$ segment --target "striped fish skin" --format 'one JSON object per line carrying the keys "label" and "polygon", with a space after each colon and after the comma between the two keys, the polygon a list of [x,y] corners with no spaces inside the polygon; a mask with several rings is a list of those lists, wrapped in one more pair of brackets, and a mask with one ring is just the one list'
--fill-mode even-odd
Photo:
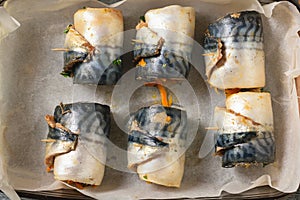
{"label": "striped fish skin", "polygon": [[165,40],[156,33],[147,27],[143,27],[137,31],[136,40],[134,46],[134,56],[135,60],[144,59],[145,64],[143,66],[137,65],[138,69],[136,73],[136,78],[139,79],[144,80],[169,79],[181,79],[187,76],[190,69],[190,66],[187,60],[189,59],[183,59],[188,56],[183,51],[177,50],[172,49],[171,45],[165,44]]}
{"label": "striped fish skin", "polygon": [[218,129],[218,133],[215,146],[217,155],[222,155],[222,166],[227,168],[237,166],[235,165],[247,166],[250,164],[268,164],[274,162],[275,156],[275,143],[273,131],[273,115],[271,101],[271,94],[264,92],[238,92],[227,97],[226,102],[226,108],[222,108],[216,107],[214,119]]}
{"label": "striped fish skin", "polygon": [[68,74],[73,77],[73,84],[88,84],[109,85],[115,85],[121,76],[121,67],[122,69],[121,63],[116,63],[113,61],[120,59],[119,57],[121,53],[121,49],[118,47],[105,47],[97,46],[93,52],[82,51],[82,49],[76,48],[73,51],[72,49],[64,52],[64,72]]}
{"label": "striped fish skin", "polygon": [[257,137],[257,132],[253,131],[249,132],[248,132],[230,133],[229,134],[223,133],[218,135],[217,138],[216,145],[217,147],[221,147],[226,148],[231,147],[237,144],[244,143],[245,143],[251,140],[252,139]]}
{"label": "striped fish skin", "polygon": [[157,35],[157,34],[147,27],[143,27],[139,29],[138,28],[136,35],[136,39],[132,42],[134,42],[134,60],[138,60],[141,58],[143,58],[155,56],[160,54],[160,51],[164,42],[163,38]]}
{"label": "striped fish skin", "polygon": [[[63,181],[69,181],[78,182],[91,185],[98,185],[101,183],[103,176],[106,157],[106,148],[105,144],[110,130],[110,109],[108,106],[95,103],[75,103],[56,106],[54,113],[54,118],[55,122],[59,123],[63,126],[71,131],[70,132],[56,128],[49,127],[48,139],[52,139],[56,141],[47,143],[45,160],[48,165],[54,164],[53,171],[56,179]],[[50,157],[53,162],[49,162]]]}
{"label": "striped fish skin", "polygon": [[73,77],[74,75],[74,71],[73,67],[77,64],[86,61],[87,57],[94,51],[94,47],[76,30],[75,30],[74,26],[71,25],[67,30],[68,30],[67,34],[66,34],[64,46],[65,49],[63,55],[64,59],[64,63],[63,74],[67,76]]}
{"label": "striped fish skin", "polygon": [[[64,72],[73,76],[73,84],[87,84],[110,85],[115,85],[120,78],[122,73],[121,70],[122,67],[121,64],[115,64],[113,60],[107,62],[107,55],[93,55],[87,60],[88,53],[77,52],[72,50],[70,51],[64,52]],[[120,59],[115,57],[115,60]]]}
{"label": "striped fish skin", "polygon": [[66,131],[59,128],[53,128],[49,127],[48,137],[46,138],[51,139],[65,141],[75,142],[78,138],[78,135],[70,133]]}
{"label": "striped fish skin", "polygon": [[[229,14],[226,16],[218,20],[214,23],[209,25],[208,28],[209,36],[217,38],[223,38],[232,37],[232,42],[244,42],[248,41],[259,42],[259,43],[263,42],[263,33],[262,22],[261,17],[259,13],[255,11],[244,11],[242,12],[233,14]],[[204,49],[209,49],[209,43],[208,46]]]}
{"label": "striped fish skin", "polygon": [[145,107],[132,114],[129,123],[128,152],[128,168],[138,173],[140,178],[143,180],[170,187],[179,187],[182,179],[184,167],[184,155],[181,155],[187,135],[187,116],[185,111],[176,108],[168,107],[164,107],[160,105],[154,105],[149,107]]}
{"label": "striped fish skin", "polygon": [[249,142],[236,145],[230,149],[227,149],[224,153],[224,154],[222,158],[222,166],[228,168],[233,167],[237,165],[243,165],[252,164],[250,163],[256,164],[261,163],[265,165],[271,163],[273,163],[275,159],[275,144],[274,137],[269,137],[267,138],[260,138],[249,141]]}
{"label": "striped fish skin", "polygon": [[216,147],[221,147],[224,149],[231,148],[238,144],[246,143],[256,139],[263,139],[261,138],[267,139],[273,137],[274,137],[272,132],[268,131],[248,131],[250,132],[245,132],[227,133],[222,133],[218,134],[217,138]]}
{"label": "striped fish skin", "polygon": [[168,143],[163,142],[156,138],[156,137],[149,134],[138,131],[132,131],[130,135],[128,137],[128,142],[141,144],[150,146],[155,147],[159,146],[162,147],[167,147],[168,145]]}
{"label": "striped fish skin", "polygon": [[141,80],[147,80],[152,81],[158,79],[169,79],[180,80],[186,78],[187,78],[188,74],[190,70],[190,65],[188,61],[188,59],[186,59],[180,55],[176,54],[175,52],[169,51],[166,47],[162,47],[161,51],[159,56],[147,58],[144,58],[145,64],[146,62],[145,66],[140,66],[138,63],[137,67],[138,67],[136,75],[136,79]]}
{"label": "striped fish skin", "polygon": [[86,60],[83,62],[78,63],[74,65],[73,69],[74,73],[73,82],[75,84],[88,84],[109,85],[115,85],[121,76],[121,64],[115,64],[113,60],[120,59],[116,56],[118,55],[113,55],[109,54],[109,51],[114,51],[109,48],[103,48],[102,47],[101,52],[108,52],[105,54],[96,53],[89,58],[91,59]]}
{"label": "striped fish skin", "polygon": [[[177,136],[181,139],[185,140],[187,135],[187,126],[186,128],[187,120],[187,116],[185,111],[176,108],[168,107],[164,107],[160,105],[152,105],[154,106],[146,107],[142,108],[133,114],[132,115],[129,123],[130,127],[134,121],[136,121],[140,130],[140,134],[144,132],[146,138],[148,133],[148,137],[155,137],[166,138],[166,140],[169,138],[173,138]],[[166,117],[170,117],[170,122],[165,121]],[[148,143],[140,143],[144,145],[148,145]],[[134,128],[132,131],[135,132]]]}
{"label": "striped fish skin", "polygon": [[61,106],[56,106],[54,113],[54,120],[60,123],[74,132],[80,130],[80,136],[87,134],[94,134],[108,136],[110,128],[110,110],[109,106],[99,104],[95,103],[74,103],[70,104],[64,104],[63,107],[64,111],[62,111]]}
{"label": "striped fish skin", "polygon": [[263,33],[262,20],[260,14],[255,11],[244,11],[244,12],[229,14],[213,23],[209,25],[205,36],[204,43],[206,70],[206,74],[208,78],[208,82],[213,86],[221,89],[238,88],[257,88],[265,86],[265,65],[263,46]]}

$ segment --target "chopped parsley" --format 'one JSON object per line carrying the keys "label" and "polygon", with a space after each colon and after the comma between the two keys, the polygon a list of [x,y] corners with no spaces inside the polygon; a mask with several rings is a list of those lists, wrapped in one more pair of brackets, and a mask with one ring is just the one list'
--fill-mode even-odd
{"label": "chopped parsley", "polygon": [[265,88],[261,88],[261,92],[266,92],[270,93],[270,91]]}
{"label": "chopped parsley", "polygon": [[115,65],[121,65],[122,61],[119,57],[118,59],[114,60],[113,63]]}
{"label": "chopped parsley", "polygon": [[67,34],[72,26],[72,24],[69,24],[64,31],[65,34]]}
{"label": "chopped parsley", "polygon": [[140,16],[139,20],[140,18],[140,21],[146,22],[145,17],[146,16]]}
{"label": "chopped parsley", "polygon": [[144,179],[148,179],[147,175],[144,175],[143,177]]}
{"label": "chopped parsley", "polygon": [[64,72],[64,71],[60,73],[61,75],[67,78],[68,77],[70,77],[70,74],[66,72]]}

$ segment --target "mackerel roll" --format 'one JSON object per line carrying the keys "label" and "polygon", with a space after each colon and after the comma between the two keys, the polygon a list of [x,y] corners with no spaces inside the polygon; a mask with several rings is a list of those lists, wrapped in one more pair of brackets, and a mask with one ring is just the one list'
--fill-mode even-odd
{"label": "mackerel roll", "polygon": [[209,25],[205,35],[204,46],[206,69],[206,74],[208,78],[208,82],[214,87],[222,89],[239,88],[260,88],[265,86],[265,65],[263,45],[263,33],[262,20],[260,14],[255,11],[245,11],[240,13],[229,14],[213,23]]}
{"label": "mackerel roll", "polygon": [[74,25],[70,25],[65,31],[66,35],[64,47],[64,68],[61,74],[65,76],[73,77],[73,83],[78,84],[90,84],[111,85],[117,82],[121,75],[121,61],[120,57],[123,44],[123,19],[121,11],[110,8],[85,8],[77,11],[74,15]]}
{"label": "mackerel roll", "polygon": [[53,170],[55,179],[66,182],[68,184],[81,188],[86,185],[100,185],[102,181],[105,169],[106,153],[106,142],[110,127],[110,110],[108,106],[92,103],[75,103],[71,104],[61,104],[55,108],[54,116],[47,115],[46,120],[49,126],[49,132],[46,141],[46,150],[45,163],[49,172]]}
{"label": "mackerel roll", "polygon": [[184,171],[185,156],[183,152],[187,134],[187,117],[186,112],[180,109],[172,107],[166,107],[159,105],[152,105],[152,106],[139,109],[139,110],[131,115],[129,126],[130,124],[128,143],[128,168],[138,173],[140,179],[157,184],[170,187],[180,187],[180,186]]}
{"label": "mackerel roll", "polygon": [[222,156],[222,167],[233,167],[237,165],[246,166],[253,164],[261,164],[265,165],[274,162],[275,156],[275,143],[273,131],[273,117],[270,94],[266,92],[239,92],[229,96],[226,101],[226,108],[222,108],[216,107],[215,112],[215,119],[218,130],[218,134],[216,142],[216,154]]}
{"label": "mackerel roll", "polygon": [[195,10],[191,7],[182,7],[177,5],[173,5],[162,8],[150,10],[146,13],[144,17],[141,17],[140,22],[136,27],[137,31],[135,40],[134,40],[134,59],[137,63],[137,69],[136,78],[146,81],[154,81],[157,79],[174,79],[174,80],[187,78],[190,68],[189,62],[193,46],[193,41],[195,25]]}

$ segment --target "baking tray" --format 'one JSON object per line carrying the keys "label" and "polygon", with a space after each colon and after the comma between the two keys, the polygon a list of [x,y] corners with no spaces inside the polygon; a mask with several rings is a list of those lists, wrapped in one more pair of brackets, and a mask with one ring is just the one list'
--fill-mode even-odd
{"label": "baking tray", "polygon": [[[273,198],[282,196],[287,194],[278,191],[267,186],[262,186],[264,187],[259,187],[240,194],[237,194],[233,195],[225,192],[224,191],[220,197],[204,198],[196,198],[199,199],[247,199],[268,198]],[[19,195],[25,197],[29,197],[41,199],[45,198],[49,199],[53,198],[58,199],[56,198],[63,199],[61,198],[72,199],[85,199],[89,198],[85,196],[78,192],[74,190],[57,190],[55,191],[31,192],[29,191],[17,191]]]}

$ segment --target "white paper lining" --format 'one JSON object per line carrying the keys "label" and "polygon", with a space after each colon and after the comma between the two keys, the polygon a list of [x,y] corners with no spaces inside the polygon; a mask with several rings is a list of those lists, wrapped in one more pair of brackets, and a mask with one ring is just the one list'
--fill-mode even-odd
{"label": "white paper lining", "polygon": [[[144,14],[148,9],[174,4],[193,6],[197,14],[195,38],[197,42],[201,43],[204,31],[208,24],[230,12],[245,10],[256,10],[267,15],[263,19],[264,30],[267,82],[266,89],[270,91],[272,95],[277,150],[276,155],[276,162],[263,168],[259,167],[225,169],[221,167],[220,158],[212,156],[212,151],[203,159],[198,159],[198,152],[206,132],[205,128],[209,123],[211,116],[202,115],[197,137],[187,152],[186,168],[181,189],[167,188],[142,182],[135,174],[121,172],[107,168],[102,186],[95,188],[86,188],[80,192],[95,198],[108,199],[117,199],[121,196],[125,199],[150,198],[183,198],[219,196],[223,190],[232,193],[239,193],[263,185],[268,185],[282,192],[293,192],[297,190],[300,180],[300,173],[298,169],[300,162],[299,152],[300,128],[296,90],[293,78],[299,75],[299,66],[297,61],[299,52],[299,39],[296,33],[299,29],[300,19],[297,9],[287,2],[269,4],[262,7],[257,1],[237,1],[231,0],[214,2],[190,0],[186,1],[160,1],[156,0],[140,1],[129,0],[117,7],[123,11],[125,23],[125,30],[134,28],[140,16]],[[64,39],[63,29],[72,21],[74,11],[84,6],[97,7],[103,6],[99,2],[93,1],[68,0],[42,1],[37,3],[31,0],[18,1],[10,0],[4,5],[10,15],[19,20],[22,26],[2,41],[0,45],[0,129],[1,142],[0,177],[2,183],[0,187],[10,198],[17,198],[12,188],[32,191],[51,190],[66,187],[62,184],[53,180],[53,174],[45,172],[43,161],[45,145],[39,141],[47,136],[47,126],[42,117],[46,114],[52,114],[55,106],[60,102],[68,103],[73,101],[74,94],[78,89],[94,91],[92,97],[80,97],[84,100],[94,100],[100,103],[110,104],[111,87],[101,87],[95,93],[93,88],[82,86],[73,87],[71,79],[65,79],[59,75],[62,68],[62,55],[49,49],[62,46]],[[210,99],[203,96],[208,94],[207,86],[198,73],[189,77],[193,85],[200,100],[199,109],[203,111],[207,102],[213,107],[223,101],[216,99]],[[113,128],[113,132],[118,133],[121,131]]]}
{"label": "white paper lining", "polygon": [[0,41],[4,38],[10,33],[16,30],[20,25],[18,21],[9,15],[3,7],[0,7]]}

